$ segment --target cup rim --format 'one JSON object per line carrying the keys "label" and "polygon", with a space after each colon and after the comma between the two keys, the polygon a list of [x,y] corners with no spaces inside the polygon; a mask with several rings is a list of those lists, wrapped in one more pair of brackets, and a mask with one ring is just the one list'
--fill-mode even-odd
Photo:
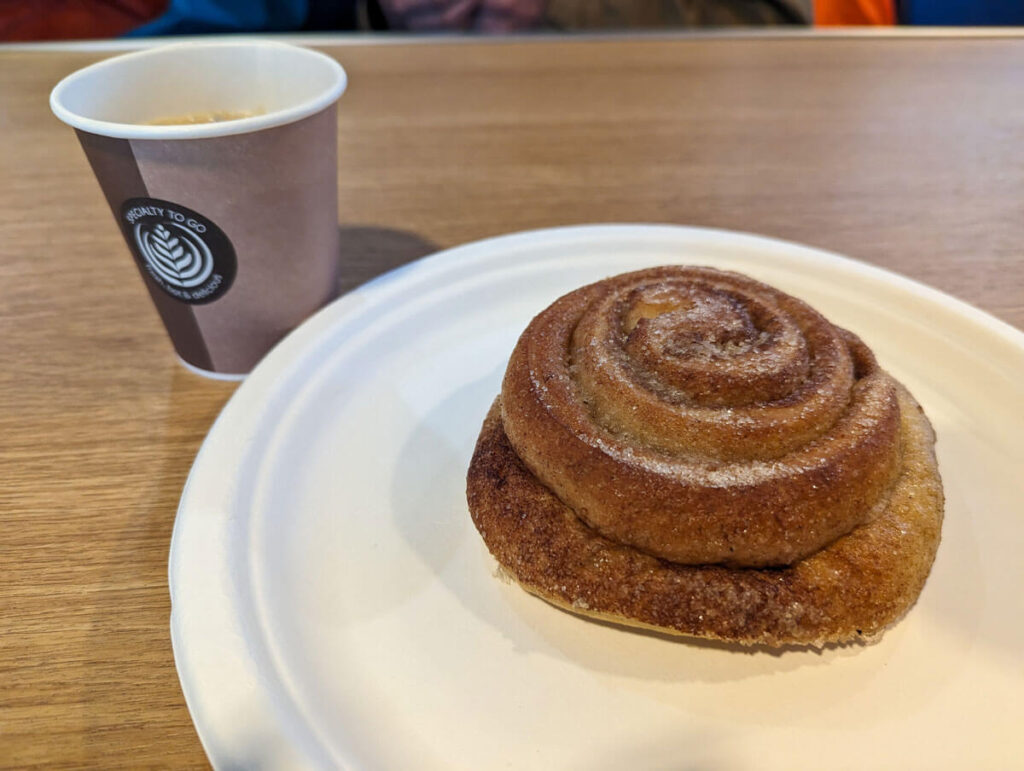
{"label": "cup rim", "polygon": [[[267,40],[237,40],[210,42],[181,42],[155,46],[144,50],[110,57],[75,71],[65,77],[52,89],[49,101],[51,109],[58,119],[75,128],[94,134],[115,138],[168,140],[209,138],[249,133],[292,123],[315,114],[339,99],[347,88],[347,75],[343,67],[333,58],[323,53],[303,46]],[[333,71],[335,80],[331,87],[315,97],[287,108],[234,120],[197,124],[146,125],[99,120],[81,115],[67,108],[64,103],[66,93],[82,78],[89,74],[122,65],[125,60],[161,55],[171,49],[192,49],[255,48],[289,49],[319,60]]]}

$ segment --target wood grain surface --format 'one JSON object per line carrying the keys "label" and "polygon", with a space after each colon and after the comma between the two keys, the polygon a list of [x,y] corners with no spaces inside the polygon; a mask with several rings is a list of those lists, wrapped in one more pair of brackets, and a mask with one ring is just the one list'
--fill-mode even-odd
{"label": "wood grain surface", "polygon": [[[342,45],[328,48],[348,69],[352,85],[342,101],[339,126],[340,220],[345,238],[343,289],[436,248],[521,229],[587,222],[670,222],[740,229],[806,242],[890,268],[960,297],[1019,327],[1024,327],[1024,89],[1024,39],[775,38]],[[62,76],[103,56],[97,53],[0,50],[0,458],[0,767],[199,767],[207,764],[178,687],[169,638],[168,545],[180,490],[201,440],[234,387],[190,375],[178,365],[74,136],[48,111],[48,91]]]}

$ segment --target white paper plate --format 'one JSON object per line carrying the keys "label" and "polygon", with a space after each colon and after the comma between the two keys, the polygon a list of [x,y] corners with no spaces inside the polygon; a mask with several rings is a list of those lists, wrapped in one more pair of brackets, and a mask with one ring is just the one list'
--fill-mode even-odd
{"label": "white paper plate", "polygon": [[[474,769],[1003,768],[1022,763],[1024,707],[1024,334],[944,294],[864,264],[793,244],[719,231],[657,226],[592,226],[517,234],[452,249],[384,276],[326,308],[276,348],[231,398],[200,451],[181,500],[170,556],[173,649],[187,702],[212,763],[222,768]],[[775,654],[684,642],[581,620],[496,579],[494,563],[470,522],[465,501],[465,473],[477,433],[517,336],[534,314],[571,288],[623,271],[667,263],[703,264],[742,271],[797,295],[866,339],[886,368],[911,388],[935,423],[948,505],[942,545],[923,595],[908,617],[874,646]]]}

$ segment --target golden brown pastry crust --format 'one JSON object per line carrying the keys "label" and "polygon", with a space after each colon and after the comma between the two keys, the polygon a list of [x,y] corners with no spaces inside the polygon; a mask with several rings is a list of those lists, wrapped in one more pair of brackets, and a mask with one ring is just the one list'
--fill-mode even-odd
{"label": "golden brown pastry crust", "polygon": [[586,286],[561,298],[534,319],[521,336],[509,362],[501,392],[505,432],[525,465],[584,521],[604,535],[669,560],[685,564],[784,565],[812,553],[865,521],[893,483],[899,470],[898,413],[892,379],[879,369],[872,354],[855,336],[834,326],[803,302],[747,277],[712,269],[674,266],[627,273]]}
{"label": "golden brown pastry crust", "polygon": [[583,523],[527,469],[508,442],[502,423],[499,398],[486,417],[468,472],[468,499],[473,521],[497,562],[527,590],[572,612],[643,628],[749,645],[823,644],[872,637],[900,618],[914,603],[925,582],[939,545],[943,508],[943,494],[933,449],[934,435],[925,414],[905,389],[896,387],[902,415],[900,437],[903,454],[902,472],[884,509],[871,521],[811,556],[785,568],[741,568],[677,565],[605,538]]}
{"label": "golden brown pastry crust", "polygon": [[500,395],[486,418],[468,474],[468,499],[473,520],[498,563],[527,590],[576,613],[662,631],[745,644],[823,644],[874,636],[899,617],[917,600],[939,545],[943,500],[931,426],[913,397],[878,366],[871,351],[854,335],[833,325],[806,304],[747,277],[706,268],[665,267],[620,275],[582,288],[559,299],[530,323],[512,354]]}

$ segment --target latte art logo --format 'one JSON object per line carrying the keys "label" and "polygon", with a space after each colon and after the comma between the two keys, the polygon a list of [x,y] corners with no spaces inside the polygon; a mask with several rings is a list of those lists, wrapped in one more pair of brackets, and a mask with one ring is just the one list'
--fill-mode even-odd
{"label": "latte art logo", "polygon": [[157,199],[135,198],[125,202],[121,208],[122,222],[141,267],[159,288],[176,299],[192,304],[208,303],[223,295],[231,285],[236,271],[236,260],[233,247],[224,232],[207,218],[192,210],[174,203]]}
{"label": "latte art logo", "polygon": [[211,252],[202,239],[177,225],[170,222],[167,226],[158,223],[154,228],[140,223],[136,225],[134,231],[136,242],[151,272],[158,274],[167,283],[185,289],[199,286],[208,279],[213,271],[213,260]]}

